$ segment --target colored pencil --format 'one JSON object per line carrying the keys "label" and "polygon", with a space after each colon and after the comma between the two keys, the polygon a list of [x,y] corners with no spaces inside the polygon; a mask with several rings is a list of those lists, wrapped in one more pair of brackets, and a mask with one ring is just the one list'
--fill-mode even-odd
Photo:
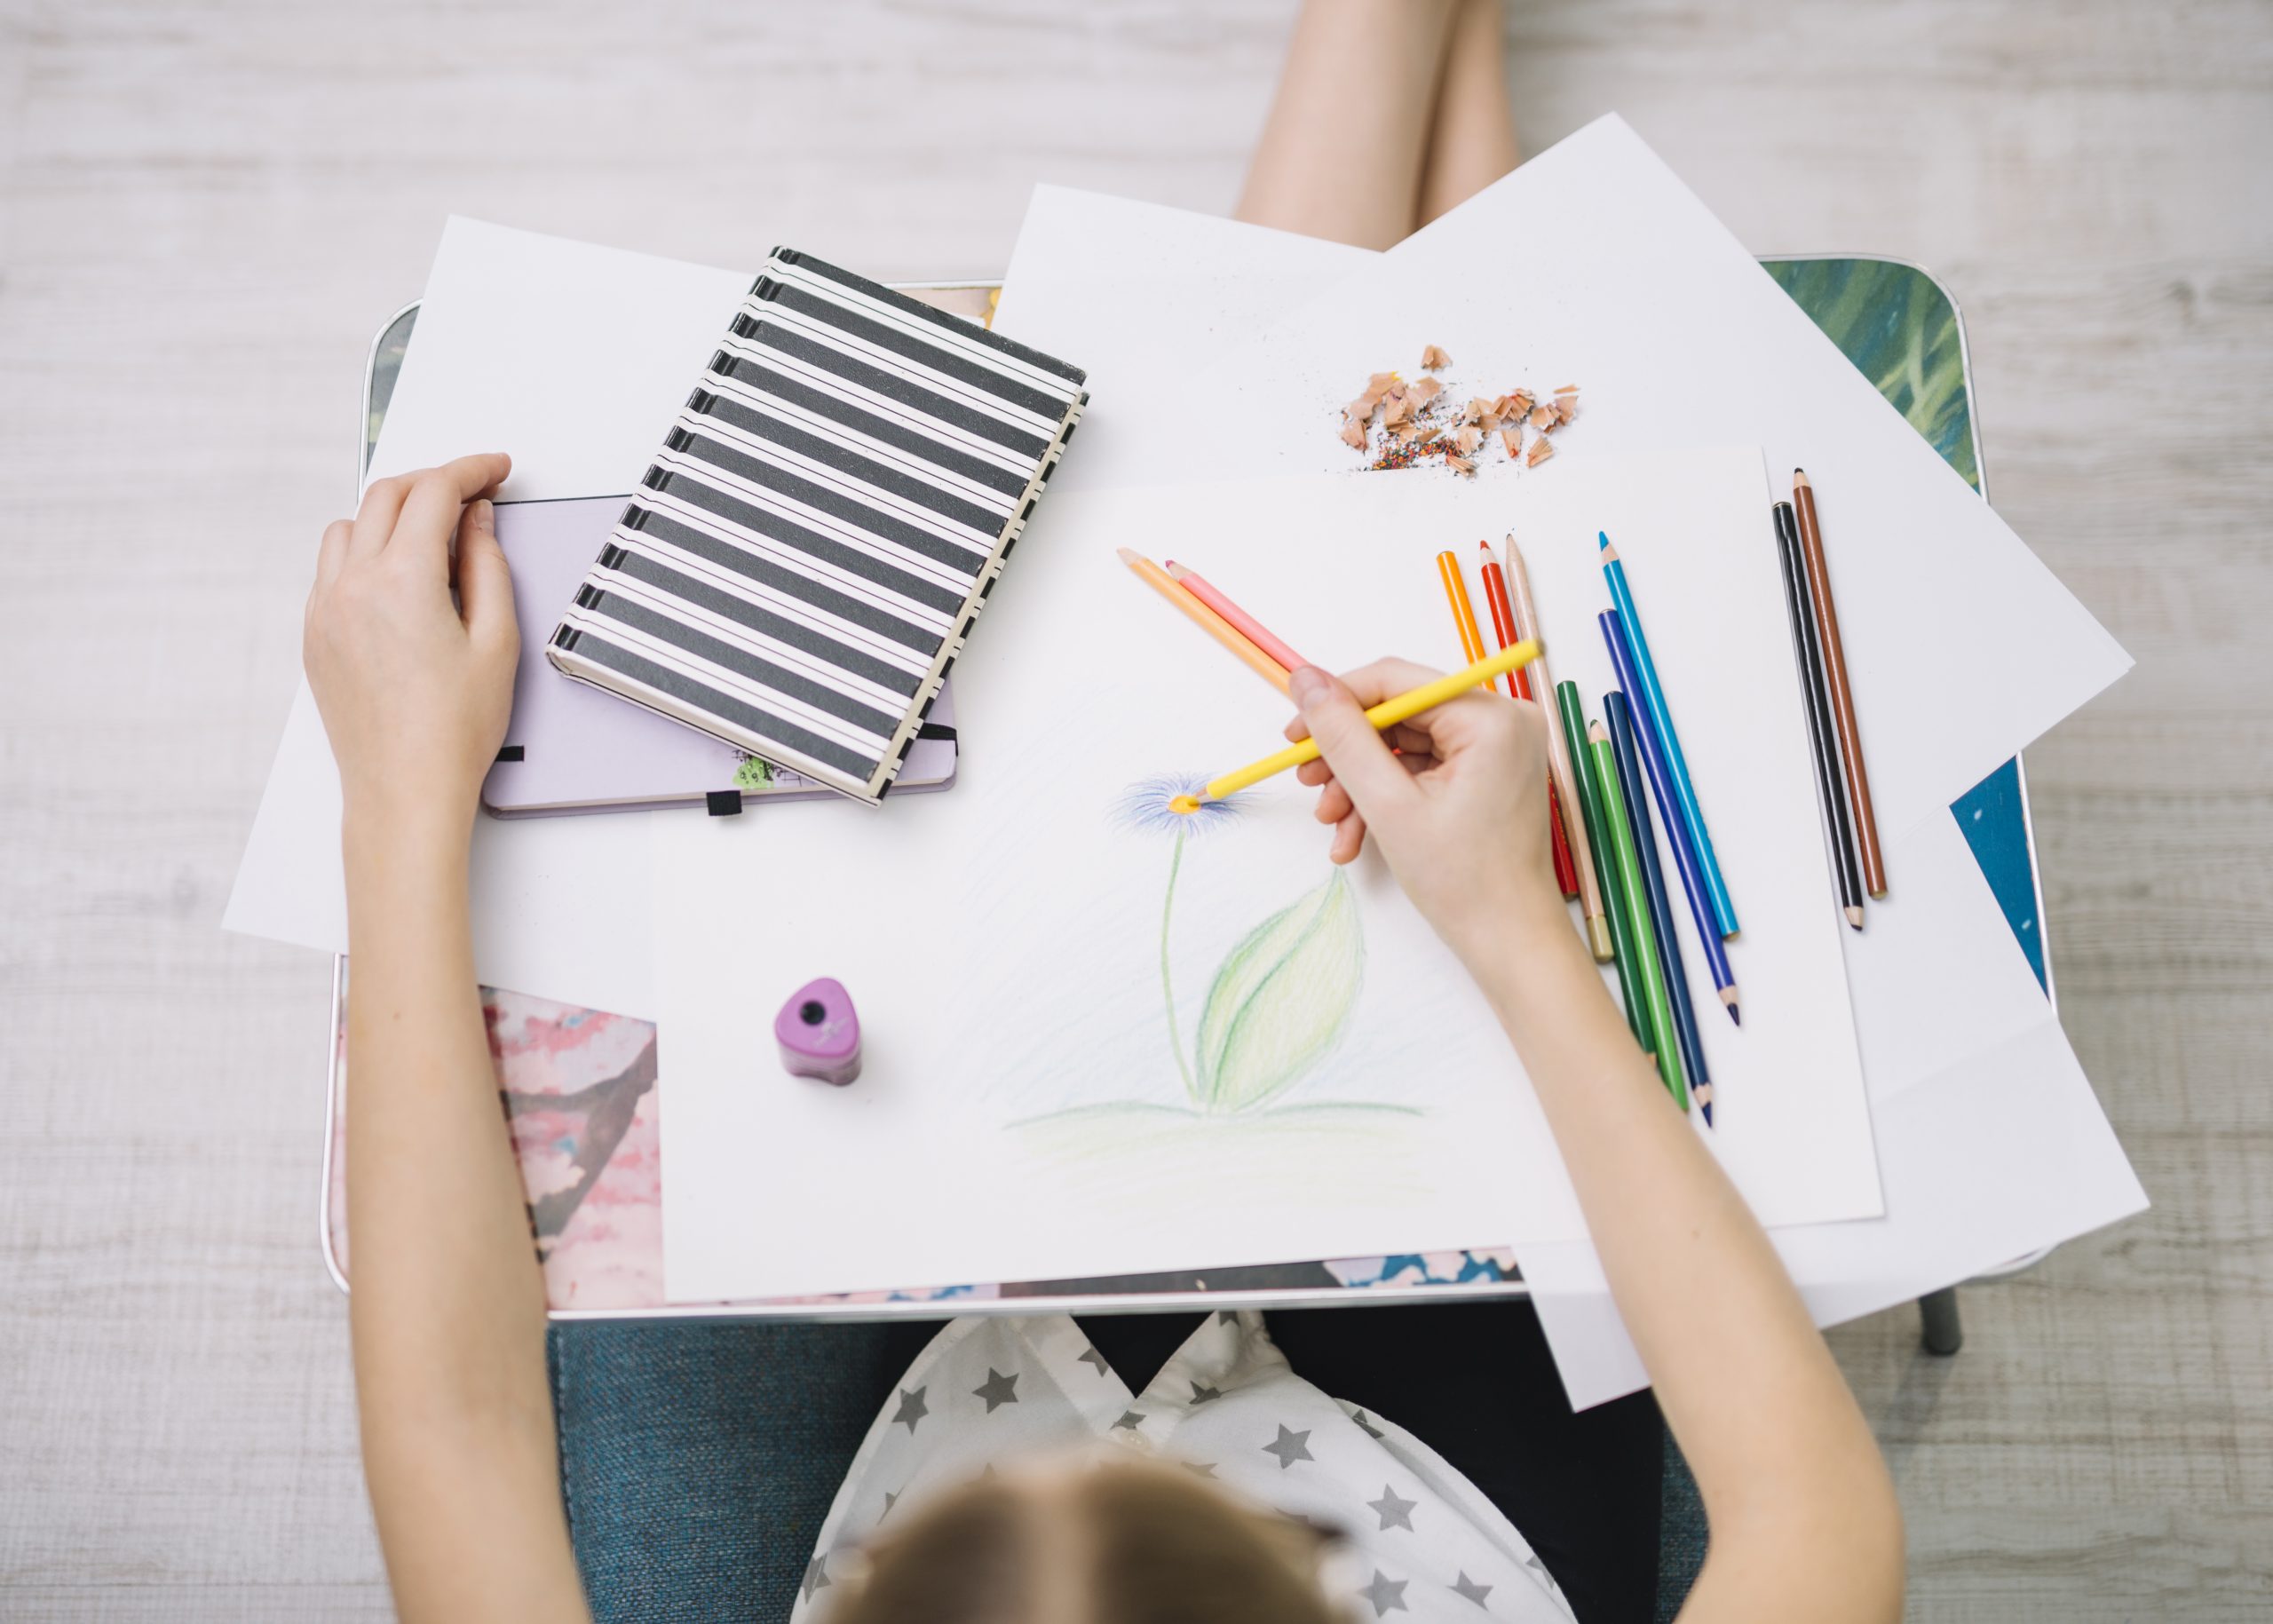
{"label": "colored pencil", "polygon": [[1849,682],[1811,483],[1803,469],[1794,470],[1794,503],[1802,554],[1842,761],[1865,889],[1872,899],[1884,898],[1888,887]]}
{"label": "colored pencil", "polygon": [[[1575,766],[1583,731],[1569,736],[1556,724],[1560,711],[1560,689],[1554,682],[1543,650],[1529,673],[1540,702],[1556,711],[1548,717],[1549,769],[1572,853],[1589,947],[1597,963],[1609,963],[1615,949],[1606,924],[1604,903],[1591,843],[1592,831],[1584,820]],[[1540,622],[1521,552],[1510,534],[1505,540],[1505,576],[1512,593],[1512,608],[1518,635],[1537,643],[1540,638]]]}
{"label": "colored pencil", "polygon": [[1580,804],[1602,893],[1608,900],[1605,920],[1627,1017],[1636,1039],[1646,1050],[1651,1047],[1644,998],[1638,977],[1638,964],[1628,920],[1620,904],[1620,880],[1604,803],[1604,786],[1599,782],[1588,738],[1582,705],[1576,684],[1565,681],[1556,687],[1561,728],[1572,743],[1577,772]]}
{"label": "colored pencil", "polygon": [[1241,634],[1238,630],[1151,560],[1126,547],[1117,550],[1123,563],[1235,655],[1285,694],[1289,691],[1288,670]]}
{"label": "colored pencil", "polygon": [[1638,757],[1633,718],[1626,694],[1614,689],[1604,696],[1604,708],[1628,821],[1642,869],[1657,950],[1689,1090],[1708,1127],[1712,1125],[1714,1092],[1707,1065],[1648,805],[1648,791]]}
{"label": "colored pencil", "polygon": [[[1478,542],[1485,558],[1480,570],[1497,647],[1503,648],[1521,640],[1502,570],[1487,543]],[[1559,888],[1566,900],[1579,896],[1576,868],[1564,834],[1560,798],[1550,774],[1548,788],[1551,854]],[[1516,697],[1528,701],[1534,699],[1526,670],[1521,668],[1509,674],[1509,687]]]}
{"label": "colored pencil", "polygon": [[1620,874],[1620,901],[1635,959],[1635,978],[1642,993],[1649,1034],[1644,1046],[1655,1056],[1662,1081],[1685,1112],[1688,1103],[1678,1047],[1638,856],[1626,814],[1613,748],[1603,723],[1596,722],[1589,726],[1589,749],[1596,777],[1604,786],[1604,817]]}
{"label": "colored pencil", "polygon": [[1472,664],[1483,660],[1485,653],[1481,634],[1465,583],[1463,573],[1455,554],[1450,551],[1444,551],[1436,557],[1441,581],[1454,619],[1465,658]]}
{"label": "colored pencil", "polygon": [[1667,699],[1620,558],[1605,533],[1598,533],[1600,559],[1614,605],[1618,608],[1640,686],[1634,693],[1659,741],[1683,818],[1691,828],[1699,868],[1722,937],[1735,936],[1740,927],[1723,876]]}
{"label": "colored pencil", "polygon": [[[1538,646],[1526,640],[1464,669],[1379,702],[1365,710],[1366,720],[1375,730],[1384,730],[1480,685],[1488,685],[1509,670],[1534,658]],[[1176,810],[1190,812],[1203,800],[1217,800],[1319,757],[1320,752],[1314,739],[1307,739],[1207,782],[1199,796],[1178,796],[1171,804]]]}
{"label": "colored pencil", "polygon": [[1289,673],[1308,661],[1202,576],[1172,559],[1165,561],[1166,573]]}
{"label": "colored pencil", "polygon": [[1777,503],[1772,513],[1782,566],[1788,615],[1817,772],[1819,807],[1827,856],[1845,918],[1853,928],[1861,930],[1864,920],[1863,891],[1840,780],[1836,747],[1813,621],[1808,608],[1794,518],[1791,503]]}
{"label": "colored pencil", "polygon": [[[1721,1000],[1734,1022],[1741,1024],[1738,990],[1702,877],[1691,832],[1681,817],[1670,774],[1661,747],[1644,712],[1635,708],[1632,712],[1643,757],[1683,882],[1683,890]],[[1622,689],[1630,694],[1637,687],[1631,650],[1617,610],[1602,611],[1597,619]]]}

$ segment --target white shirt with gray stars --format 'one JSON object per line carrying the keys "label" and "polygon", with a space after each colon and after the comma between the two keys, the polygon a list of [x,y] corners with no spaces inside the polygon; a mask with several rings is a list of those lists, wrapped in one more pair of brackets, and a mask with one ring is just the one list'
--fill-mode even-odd
{"label": "white shirt with gray stars", "polygon": [[1390,1422],[1332,1398],[1294,1372],[1254,1311],[1209,1314],[1140,1396],[1133,1394],[1068,1315],[968,1317],[949,1322],[912,1365],[864,1440],[822,1528],[791,1619],[826,1624],[834,1569],[890,1518],[938,1490],[970,1480],[999,1461],[1098,1441],[1181,1463],[1248,1498],[1347,1533],[1333,1570],[1357,1620],[1398,1620],[1399,1624],[1473,1624],[1484,1619],[1570,1624],[1575,1614],[1525,1538],[1487,1498],[1432,1449]]}

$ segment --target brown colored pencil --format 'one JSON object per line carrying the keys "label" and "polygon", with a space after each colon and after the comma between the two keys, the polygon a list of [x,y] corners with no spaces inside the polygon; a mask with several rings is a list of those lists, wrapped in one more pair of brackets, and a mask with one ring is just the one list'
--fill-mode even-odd
{"label": "brown colored pencil", "polygon": [[1885,897],[1888,887],[1856,717],[1811,484],[1803,470],[1794,469],[1794,504],[1811,605],[1819,637],[1827,688],[1845,773],[1865,889],[1873,899]]}
{"label": "brown colored pencil", "polygon": [[[1548,726],[1550,776],[1565,812],[1564,826],[1580,885],[1581,913],[1591,953],[1598,963],[1613,962],[1614,944],[1608,923],[1605,899],[1603,895],[1581,809],[1577,765],[1568,743],[1551,717]],[[1510,533],[1503,542],[1503,574],[1511,593],[1513,614],[1518,637],[1540,642],[1542,653],[1531,663],[1530,677],[1534,693],[1553,694],[1555,685],[1544,654],[1540,623],[1522,553]]]}

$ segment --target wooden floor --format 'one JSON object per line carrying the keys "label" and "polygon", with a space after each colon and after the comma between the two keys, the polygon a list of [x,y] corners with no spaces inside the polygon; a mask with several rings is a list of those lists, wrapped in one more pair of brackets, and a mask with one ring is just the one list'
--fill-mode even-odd
{"label": "wooden floor", "polygon": [[[344,1309],[315,1252],[320,1073],[328,967],[309,955],[222,936],[216,924],[292,687],[300,601],[319,527],[349,502],[359,371],[374,324],[416,290],[446,211],[744,265],[786,238],[891,275],[992,274],[1005,263],[1028,186],[1047,178],[1212,210],[1230,206],[1285,33],[1287,0],[992,0],[789,4],[303,4],[295,0],[0,0],[0,1616],[308,1620],[384,1614],[388,1602],[358,1477]],[[2065,1018],[2157,1207],[2014,1283],[1968,1296],[1968,1349],[1953,1362],[1921,1359],[1907,1312],[1841,1330],[1833,1340],[1882,1432],[1909,1506],[1918,1619],[2237,1620],[2273,1610],[2273,1098],[2261,1071],[2273,995],[2273,503],[2264,392],[2273,374],[2273,8],[2261,0],[1921,0],[1909,5],[1709,0],[1575,0],[1517,6],[1508,51],[1525,141],[1535,149],[1607,108],[1622,110],[1756,250],[1884,251],[1932,266],[1965,305],[1997,503],[2140,659],[2135,675],[2029,755]]]}

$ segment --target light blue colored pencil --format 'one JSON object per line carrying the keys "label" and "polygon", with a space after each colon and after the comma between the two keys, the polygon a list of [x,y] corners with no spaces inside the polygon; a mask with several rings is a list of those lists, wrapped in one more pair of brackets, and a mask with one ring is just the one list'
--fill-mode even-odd
{"label": "light blue colored pencil", "polygon": [[1622,564],[1606,533],[1597,532],[1602,566],[1622,625],[1640,687],[1640,697],[1662,749],[1682,819],[1691,833],[1702,878],[1720,935],[1724,939],[1737,935],[1740,926],[1717,863],[1717,860]]}

